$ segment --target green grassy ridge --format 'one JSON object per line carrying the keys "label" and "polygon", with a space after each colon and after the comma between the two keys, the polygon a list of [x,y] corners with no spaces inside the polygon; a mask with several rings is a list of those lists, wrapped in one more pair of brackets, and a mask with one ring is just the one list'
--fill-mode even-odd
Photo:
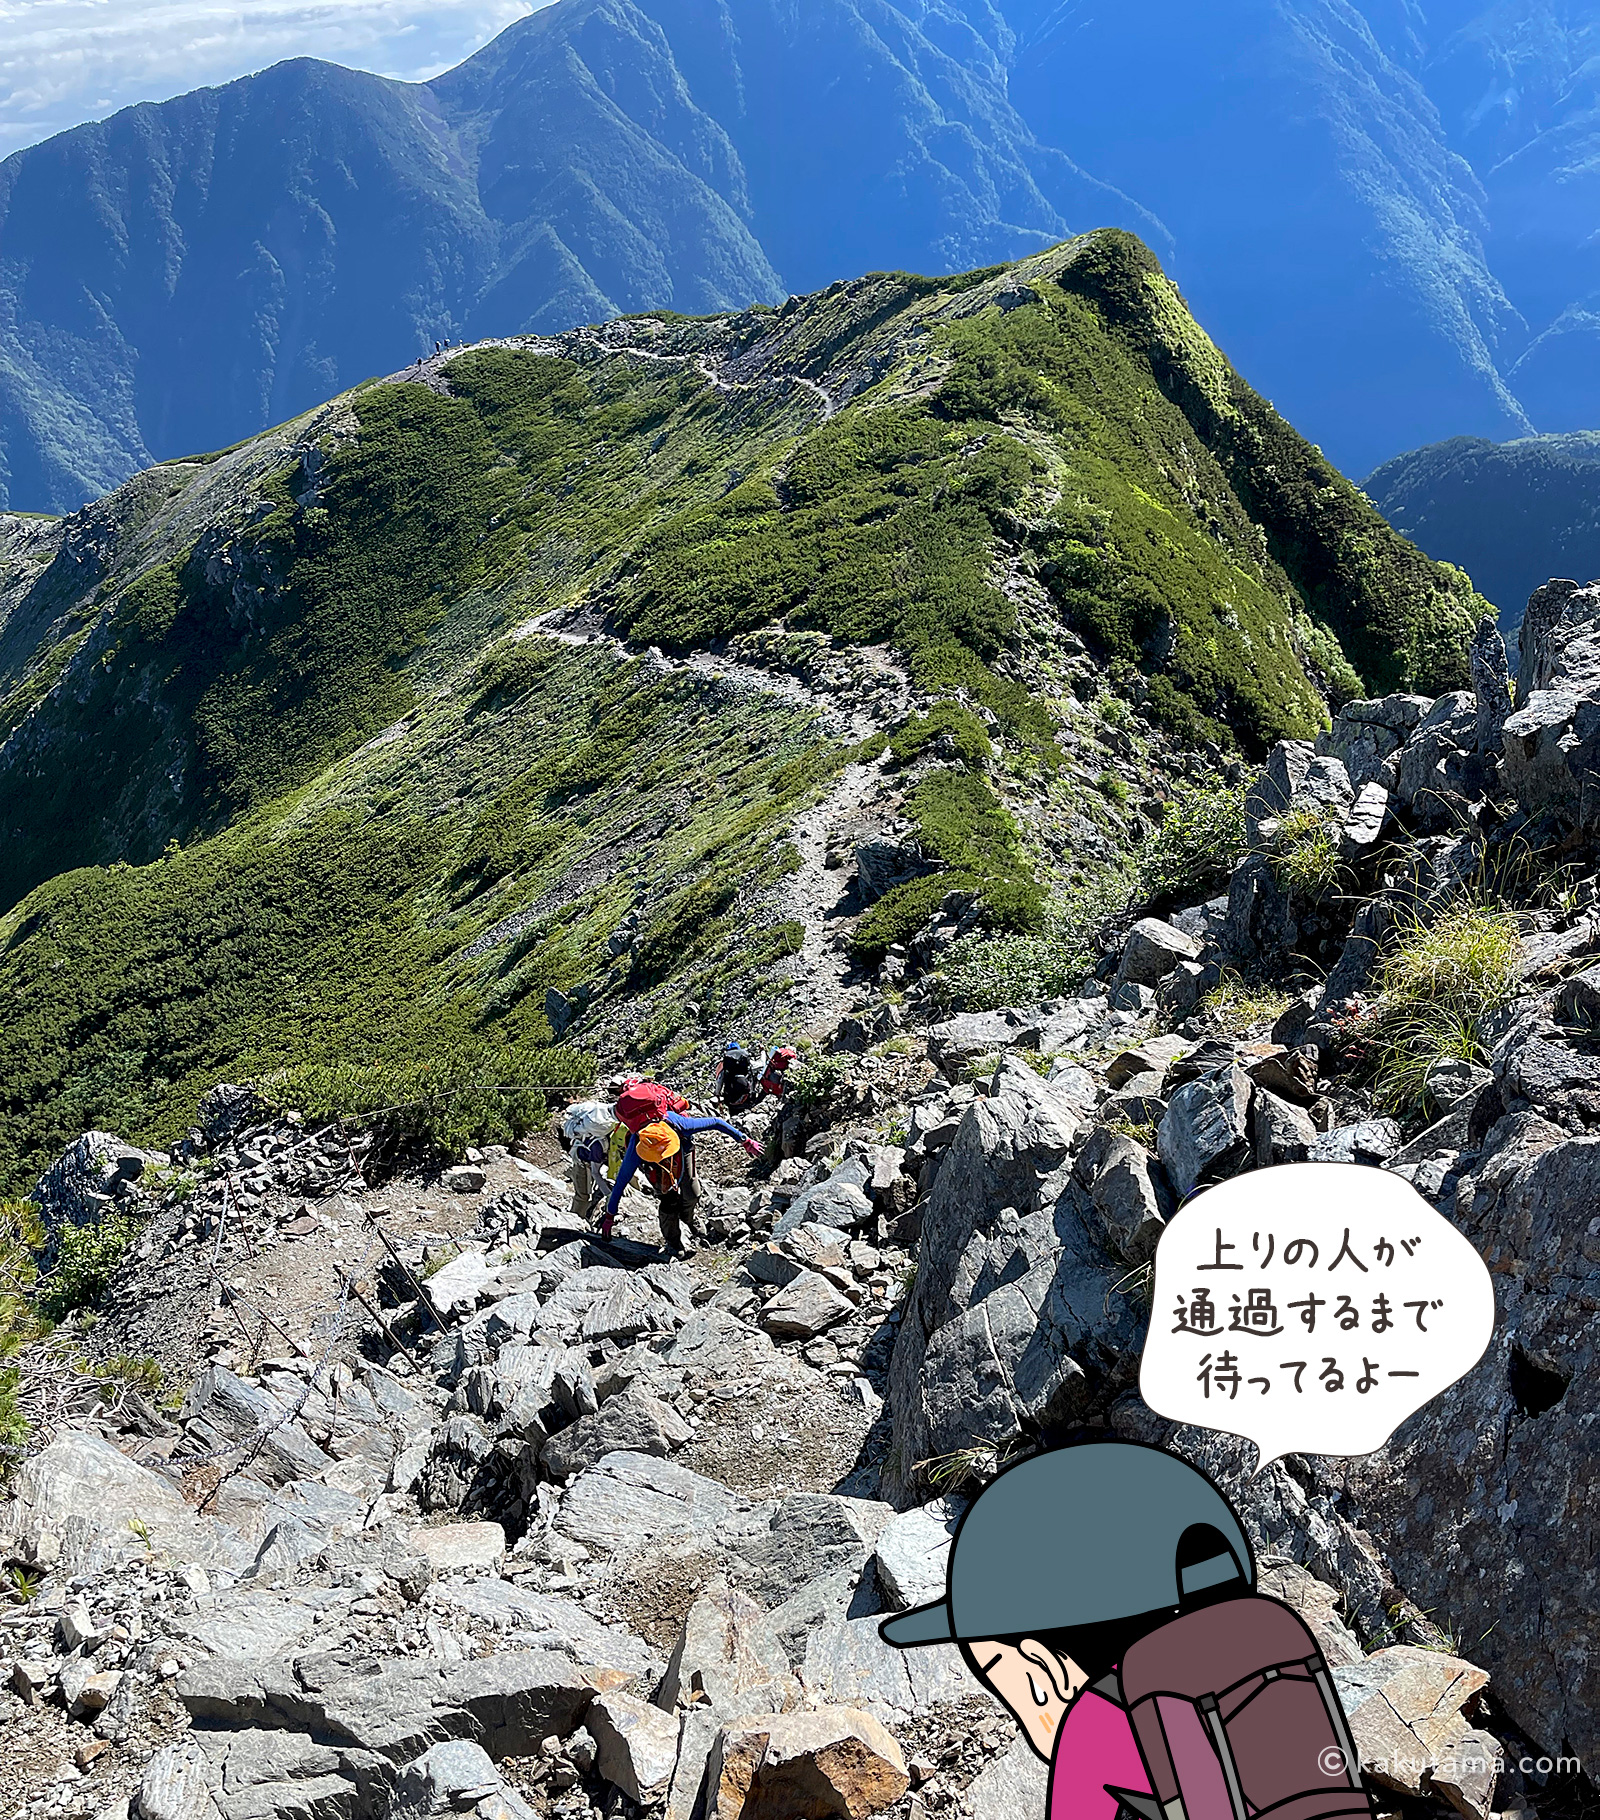
{"label": "green grassy ridge", "polygon": [[[803,713],[702,692],[703,680],[504,633],[553,606],[598,609],[633,640],[682,652],[758,631],[892,645],[935,706],[899,736],[907,758],[946,731],[976,771],[936,771],[916,785],[907,807],[945,872],[886,897],[859,932],[869,955],[912,931],[948,889],[976,890],[1000,929],[1037,929],[1044,897],[1001,791],[1058,775],[1054,711],[1021,677],[1018,608],[999,580],[1002,559],[1033,572],[1114,675],[1145,669],[1154,713],[1190,737],[1230,732],[1251,748],[1322,723],[1319,675],[1348,691],[1357,681],[1315,599],[1276,556],[1300,512],[1353,613],[1380,606],[1369,571],[1447,578],[1373,521],[1352,544],[1338,488],[1278,489],[1276,530],[1253,518],[1235,477],[1249,450],[1224,436],[1238,382],[1192,322],[1158,319],[1166,352],[1140,347],[1116,287],[1171,304],[1128,237],[1095,235],[954,295],[946,282],[881,275],[768,314],[663,325],[648,361],[623,353],[483,349],[451,362],[452,398],[412,385],[369,385],[342,406],[355,434],[330,438],[315,487],[289,448],[254,472],[252,496],[196,530],[142,531],[135,561],[75,608],[75,647],[25,699],[0,768],[0,812],[17,832],[0,852],[0,889],[31,895],[0,928],[0,1078],[8,1078],[0,1179],[16,1181],[86,1123],[161,1136],[217,1074],[318,1068],[354,1099],[500,1061],[522,1080],[582,1065],[552,1050],[544,993],[589,985],[606,1028],[631,1028],[634,1053],[659,1063],[717,1018],[768,1006],[800,938],[765,895],[793,862],[786,824],[846,757]],[[827,422],[783,372],[836,377],[868,382]],[[693,360],[733,350],[752,390],[716,391]],[[631,964],[606,965],[605,939],[632,912],[644,926]],[[1279,425],[1299,473],[1315,473],[1313,453]],[[467,952],[513,918],[515,938]]]}
{"label": "green grassy ridge", "polygon": [[1333,636],[1369,694],[1405,689],[1436,695],[1467,684],[1470,634],[1479,616],[1492,611],[1461,570],[1431,560],[1390,526],[1363,493],[1297,433],[1210,347],[1152,254],[1132,235],[1108,229],[1082,242],[1061,274],[1062,285],[1085,297],[1149,369],[1164,394],[1179,407],[1213,454],[1240,505],[1263,530],[1272,560],[1288,578],[1315,623]]}
{"label": "green grassy ridge", "polygon": [[[497,649],[475,679],[484,686],[438,702],[404,740],[354,755],[324,780],[150,865],[79,869],[48,882],[0,925],[0,1183],[19,1190],[78,1130],[99,1125],[159,1143],[184,1130],[200,1092],[219,1078],[267,1077],[287,1100],[357,1112],[410,1099],[429,1103],[428,1134],[449,1141],[491,1134],[540,1087],[581,1085],[592,1068],[582,1042],[554,1047],[544,993],[591,983],[599,1006],[643,996],[657,1048],[681,1023],[681,984],[629,976],[625,962],[606,968],[605,939],[631,910],[683,968],[694,969],[698,997],[727,1016],[760,999],[761,976],[797,946],[791,926],[752,931],[752,907],[792,862],[786,820],[847,756],[803,713],[745,698],[681,671],[662,677],[603,648]],[[555,901],[520,935],[468,955],[481,936],[552,895]],[[562,889],[575,865],[609,848],[618,861],[570,896]],[[677,946],[671,929],[693,912],[696,922]]]}

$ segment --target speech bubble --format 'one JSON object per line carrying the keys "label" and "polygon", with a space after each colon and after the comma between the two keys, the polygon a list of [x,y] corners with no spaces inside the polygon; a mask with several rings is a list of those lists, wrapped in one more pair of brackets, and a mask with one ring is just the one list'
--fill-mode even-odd
{"label": "speech bubble", "polygon": [[1486,1351],[1496,1322],[1493,1285],[1485,1263],[1468,1240],[1399,1175],[1360,1165],[1305,1163],[1254,1171],[1209,1189],[1185,1205],[1166,1226],[1155,1254],[1152,1316],[1140,1372],[1140,1390],[1149,1408],[1171,1420],[1241,1435],[1259,1448],[1258,1472],[1288,1452],[1352,1457],[1376,1451],[1405,1419],[1468,1372]]}

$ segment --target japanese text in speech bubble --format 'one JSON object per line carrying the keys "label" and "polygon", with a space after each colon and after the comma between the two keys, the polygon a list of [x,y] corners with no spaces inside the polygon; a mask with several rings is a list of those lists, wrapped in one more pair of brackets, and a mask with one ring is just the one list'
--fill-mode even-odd
{"label": "japanese text in speech bubble", "polygon": [[1487,1267],[1467,1239],[1398,1175],[1363,1166],[1311,1162],[1251,1172],[1197,1195],[1166,1225],[1155,1256],[1152,1316],[1139,1376],[1148,1407],[1171,1420],[1241,1435],[1258,1445],[1258,1471],[1288,1452],[1357,1457],[1380,1448],[1402,1421],[1471,1370],[1487,1348],[1495,1322],[1494,1291]]}

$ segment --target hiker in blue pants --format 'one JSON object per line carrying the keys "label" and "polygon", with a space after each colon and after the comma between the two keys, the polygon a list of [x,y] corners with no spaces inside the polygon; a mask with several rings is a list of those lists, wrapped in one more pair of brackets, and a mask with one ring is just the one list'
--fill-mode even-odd
{"label": "hiker in blue pants", "polygon": [[659,1198],[661,1230],[669,1251],[679,1254],[684,1250],[682,1228],[686,1220],[692,1228],[699,1198],[694,1165],[693,1138],[708,1130],[738,1141],[750,1156],[760,1156],[762,1145],[719,1117],[695,1117],[678,1111],[668,1111],[630,1137],[617,1171],[600,1228],[602,1238],[610,1238],[623,1193],[641,1165]]}

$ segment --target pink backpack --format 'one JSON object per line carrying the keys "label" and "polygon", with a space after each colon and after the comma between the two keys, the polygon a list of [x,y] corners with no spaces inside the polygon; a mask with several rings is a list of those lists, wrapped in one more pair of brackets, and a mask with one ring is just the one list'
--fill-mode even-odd
{"label": "pink backpack", "polygon": [[1155,1793],[1110,1790],[1145,1820],[1254,1820],[1270,1812],[1271,1820],[1369,1820],[1374,1810],[1360,1780],[1358,1756],[1326,1662],[1303,1621],[1285,1605],[1263,1595],[1248,1595],[1219,1601],[1180,1616],[1128,1647],[1120,1668],[1120,1691]]}

